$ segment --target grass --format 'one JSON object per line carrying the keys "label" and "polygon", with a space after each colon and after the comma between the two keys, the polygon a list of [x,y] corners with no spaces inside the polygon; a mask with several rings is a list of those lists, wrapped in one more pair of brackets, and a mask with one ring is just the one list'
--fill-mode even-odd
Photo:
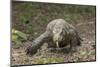
{"label": "grass", "polygon": [[[31,40],[35,39],[38,36],[44,32],[47,24],[52,20],[57,19],[55,18],[60,18],[64,19],[70,23],[76,24],[80,22],[85,20],[89,20],[89,18],[91,18],[95,17],[95,15],[96,9],[95,11],[95,6],[88,6],[74,5],[70,5],[60,4],[62,5],[57,4],[41,3],[29,2],[25,2],[13,1],[12,6],[12,28],[16,29],[24,33],[30,35],[27,37]],[[80,20],[82,21],[79,21]],[[36,33],[38,34],[35,34]]]}
{"label": "grass", "polygon": [[52,63],[56,63],[63,62],[65,60],[62,58],[58,58],[54,57],[50,58],[51,57],[45,58],[41,57],[37,59],[35,63],[38,64],[43,64]]}

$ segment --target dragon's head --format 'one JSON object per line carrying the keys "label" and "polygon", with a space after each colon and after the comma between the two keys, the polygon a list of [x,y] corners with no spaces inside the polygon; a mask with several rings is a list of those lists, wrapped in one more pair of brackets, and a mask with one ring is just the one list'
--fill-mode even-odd
{"label": "dragon's head", "polygon": [[53,39],[54,43],[58,46],[56,47],[59,47],[59,43],[63,41],[65,37],[65,32],[63,27],[55,27],[53,30]]}

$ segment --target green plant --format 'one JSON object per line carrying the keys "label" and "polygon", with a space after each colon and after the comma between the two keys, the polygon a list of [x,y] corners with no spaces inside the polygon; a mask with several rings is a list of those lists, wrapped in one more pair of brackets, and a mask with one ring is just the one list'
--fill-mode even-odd
{"label": "green plant", "polygon": [[12,42],[14,42],[16,44],[22,44],[23,39],[24,40],[27,40],[27,35],[24,33],[15,29],[12,29]]}
{"label": "green plant", "polygon": [[41,57],[37,59],[36,64],[43,64],[52,63],[56,63],[63,62],[65,60],[62,58],[50,57],[47,58]]}

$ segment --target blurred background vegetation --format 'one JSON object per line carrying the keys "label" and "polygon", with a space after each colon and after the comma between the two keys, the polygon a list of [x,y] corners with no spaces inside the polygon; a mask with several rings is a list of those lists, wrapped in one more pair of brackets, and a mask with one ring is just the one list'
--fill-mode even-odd
{"label": "blurred background vegetation", "polygon": [[[11,41],[16,42],[16,40],[21,41],[32,40],[34,39],[45,31],[46,26],[50,21],[54,19],[61,18],[66,19],[64,20],[71,22],[69,23],[76,24],[82,22],[88,21],[95,17],[96,10],[95,6],[75,5],[66,4],[68,5],[64,4],[59,4],[61,5],[57,4],[45,3],[27,2],[25,2],[11,1],[13,2],[12,5],[12,29],[13,33],[12,31],[13,35],[12,38],[13,40]],[[14,31],[19,31],[16,33],[14,33]]]}

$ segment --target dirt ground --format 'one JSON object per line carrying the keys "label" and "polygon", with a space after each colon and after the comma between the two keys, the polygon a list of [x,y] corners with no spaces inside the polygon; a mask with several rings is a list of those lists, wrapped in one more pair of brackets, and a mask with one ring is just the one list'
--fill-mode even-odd
{"label": "dirt ground", "polygon": [[[44,43],[44,44],[41,48],[35,55],[31,57],[26,55],[25,50],[26,46],[30,44],[31,43],[30,41],[24,42],[22,46],[19,48],[13,48],[12,46],[12,60],[11,58],[12,65],[24,65],[25,63],[25,65],[29,64],[27,65],[32,64],[38,64],[40,62],[42,63],[39,64],[44,64],[48,63],[47,61],[44,60],[47,60],[49,58],[61,58],[60,60],[62,61],[59,61],[55,62],[57,61],[49,62],[49,63],[58,63],[66,62],[66,63],[70,62],[74,62],[89,61],[95,61],[96,59],[96,51],[95,51],[96,49],[95,36],[96,38],[95,33],[95,20],[92,20],[88,22],[87,21],[83,22],[81,22],[75,25],[78,31],[81,38],[83,39],[82,44],[80,47],[77,47],[77,51],[73,52],[74,53],[66,52],[67,53],[59,52],[52,52],[48,51],[47,47],[47,43]],[[73,23],[72,25],[74,25]],[[44,62],[42,62],[40,61],[42,61]]]}

